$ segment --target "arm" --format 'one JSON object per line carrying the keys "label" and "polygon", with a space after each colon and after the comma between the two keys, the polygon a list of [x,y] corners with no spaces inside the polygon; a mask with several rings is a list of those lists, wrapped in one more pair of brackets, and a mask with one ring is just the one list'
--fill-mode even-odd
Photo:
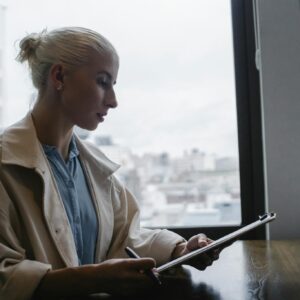
{"label": "arm", "polygon": [[19,213],[0,180],[0,287],[0,299],[19,300],[26,300],[30,299],[34,296],[38,298],[59,298],[64,296],[83,295],[87,295],[91,293],[104,292],[115,294],[126,294],[127,290],[132,291],[140,290],[153,285],[152,281],[140,271],[150,269],[154,267],[155,263],[153,259],[149,259],[132,260],[128,259],[116,260],[109,260],[100,264],[54,270],[50,264],[43,263],[33,259],[28,259],[29,252],[23,244],[24,236],[24,230],[22,227],[22,219]]}
{"label": "arm", "polygon": [[[108,253],[108,257],[124,257],[124,250],[125,246],[129,246],[136,250],[139,255],[144,257],[146,256],[153,257],[156,261],[158,266],[194,250],[205,246],[212,241],[202,234],[192,237],[188,242],[180,236],[168,230],[152,230],[140,228],[139,209],[137,202],[133,195],[126,189],[113,177],[114,183],[113,185],[112,198],[114,210],[115,226],[113,238],[113,242]],[[215,250],[210,255],[204,254],[196,259],[190,261],[190,264],[202,270],[213,263],[214,260],[218,259],[219,250]]]}
{"label": "arm", "polygon": [[94,265],[86,265],[84,266],[50,271],[45,275],[35,293],[35,298],[52,299],[58,297],[67,297],[85,295],[102,292],[117,295],[123,295],[145,291],[148,288],[153,287],[153,283],[141,270],[146,271],[144,270],[152,269],[155,265],[154,259],[145,258],[143,259],[118,259],[108,260],[100,264]]}
{"label": "arm", "polygon": [[171,255],[177,244],[179,244],[185,241],[182,237],[175,233],[167,230],[162,230],[158,229],[152,230],[144,228],[140,228],[139,207],[135,197],[114,177],[112,177],[112,188],[111,195],[114,214],[114,229],[112,241],[108,254],[108,258],[121,257],[127,257],[127,256],[124,250],[126,246],[130,246],[132,248],[142,257],[153,257],[158,265],[165,263],[171,259]]}
{"label": "arm", "polygon": [[0,299],[21,300],[30,299],[34,290],[38,285],[41,279],[51,267],[51,265],[27,259],[26,256],[26,252],[21,243],[22,235],[20,219],[18,213],[0,181],[0,261]]}

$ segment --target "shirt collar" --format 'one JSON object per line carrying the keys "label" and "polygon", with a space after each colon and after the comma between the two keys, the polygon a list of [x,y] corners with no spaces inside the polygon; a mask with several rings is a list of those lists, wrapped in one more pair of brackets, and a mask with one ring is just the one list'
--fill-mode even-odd
{"label": "shirt collar", "polygon": [[[73,134],[70,142],[69,149],[68,162],[79,155],[79,151],[76,144],[76,140],[74,136]],[[44,144],[42,144],[42,146],[46,155],[51,157],[52,156],[58,153],[57,148],[58,147],[50,145]]]}
{"label": "shirt collar", "polygon": [[[2,135],[0,135],[0,162],[3,164],[9,164],[18,165],[29,168],[38,169],[45,171],[48,167],[45,157],[45,153],[42,146],[38,140],[30,111],[25,118],[17,123],[5,129]],[[117,170],[119,166],[111,161],[96,147],[86,142],[84,144],[74,133],[73,138],[76,142],[75,146],[78,147],[78,153],[85,158],[86,161],[96,167],[99,172],[103,173],[104,176],[109,176]],[[28,147],[23,145],[30,145]]]}

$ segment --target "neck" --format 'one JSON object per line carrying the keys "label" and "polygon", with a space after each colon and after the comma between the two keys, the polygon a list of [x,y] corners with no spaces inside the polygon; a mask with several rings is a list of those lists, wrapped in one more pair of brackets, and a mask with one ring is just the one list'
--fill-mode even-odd
{"label": "neck", "polygon": [[72,137],[73,129],[73,125],[66,121],[65,117],[62,116],[57,104],[53,103],[46,99],[39,99],[35,105],[32,111],[32,116],[33,120],[36,130],[39,141],[44,144],[55,146],[63,158],[67,159],[68,155],[69,145]]}

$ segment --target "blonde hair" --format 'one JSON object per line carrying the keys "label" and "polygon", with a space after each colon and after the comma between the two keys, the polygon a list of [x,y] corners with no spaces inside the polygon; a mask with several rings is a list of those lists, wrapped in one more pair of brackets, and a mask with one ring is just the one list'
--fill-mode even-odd
{"label": "blonde hair", "polygon": [[64,27],[48,32],[44,30],[39,33],[32,33],[23,38],[19,43],[20,51],[16,59],[22,63],[27,61],[30,69],[33,84],[38,90],[42,90],[47,81],[49,71],[52,65],[56,63],[61,63],[71,70],[88,62],[91,48],[101,54],[106,53],[111,53],[118,57],[116,50],[110,42],[104,37],[98,33],[92,30],[80,27]]}

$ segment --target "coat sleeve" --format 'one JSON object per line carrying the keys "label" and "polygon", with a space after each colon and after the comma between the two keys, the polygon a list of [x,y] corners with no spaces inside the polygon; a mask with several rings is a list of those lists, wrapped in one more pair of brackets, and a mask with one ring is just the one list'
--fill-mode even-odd
{"label": "coat sleeve", "polygon": [[17,211],[5,190],[1,182],[0,183],[0,299],[7,300],[26,300],[31,298],[40,281],[47,272],[51,269],[50,265],[27,259],[25,250],[21,244],[21,223]]}
{"label": "coat sleeve", "polygon": [[182,237],[175,233],[168,230],[154,229],[153,230],[140,227],[140,220],[139,216],[140,212],[136,199],[114,176],[111,181],[113,181],[111,195],[113,203],[114,215],[114,226],[113,237],[108,254],[108,258],[121,257],[128,257],[123,249],[127,246],[131,247],[142,257],[151,257],[155,259],[158,266],[169,261],[172,253],[177,244],[185,241]]}

